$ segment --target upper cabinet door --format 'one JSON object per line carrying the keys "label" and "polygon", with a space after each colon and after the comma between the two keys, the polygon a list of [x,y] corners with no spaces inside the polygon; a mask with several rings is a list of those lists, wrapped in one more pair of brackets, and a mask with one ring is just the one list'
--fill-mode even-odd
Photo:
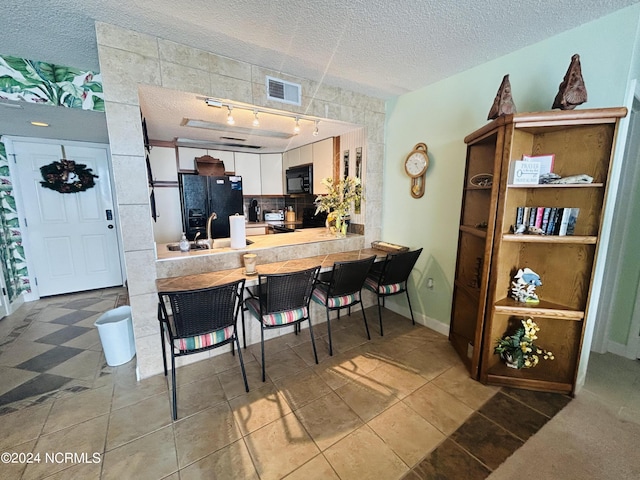
{"label": "upper cabinet door", "polygon": [[151,166],[153,181],[173,181],[177,182],[178,178],[177,173],[176,155],[175,148],[171,147],[163,147],[153,146],[149,154],[149,159]]}
{"label": "upper cabinet door", "polygon": [[178,147],[178,171],[182,173],[192,173],[196,172],[195,158],[203,156],[208,154],[208,151],[205,149],[194,148],[188,147]]}
{"label": "upper cabinet door", "polygon": [[283,195],[283,179],[282,154],[261,154],[260,159],[261,187],[262,195]]}
{"label": "upper cabinet door", "polygon": [[303,165],[312,164],[313,162],[313,149],[312,144],[308,144],[301,147],[300,148],[300,154],[299,165]]}
{"label": "upper cabinet door", "polygon": [[252,153],[236,152],[235,155],[235,174],[242,177],[243,191],[243,195],[262,195],[261,180],[261,168],[260,155]]}
{"label": "upper cabinet door", "polygon": [[208,150],[208,155],[212,156],[213,158],[221,160],[224,164],[225,169],[225,173],[230,174],[235,172],[235,157],[234,152],[228,151],[212,150]]}
{"label": "upper cabinet door", "polygon": [[327,194],[327,189],[322,183],[323,178],[333,177],[333,138],[329,138],[322,141],[312,144],[313,152],[313,194]]}

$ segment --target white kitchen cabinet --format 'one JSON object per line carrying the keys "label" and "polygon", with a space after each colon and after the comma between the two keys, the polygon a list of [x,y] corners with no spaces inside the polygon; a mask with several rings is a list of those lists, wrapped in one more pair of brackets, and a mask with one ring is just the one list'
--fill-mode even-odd
{"label": "white kitchen cabinet", "polygon": [[177,183],[178,178],[177,174],[176,157],[175,149],[172,147],[161,147],[153,146],[150,151],[149,155],[149,159],[151,167],[153,181],[176,181]]}
{"label": "white kitchen cabinet", "polygon": [[157,217],[156,221],[152,221],[155,242],[160,243],[164,243],[179,242],[183,226],[180,205],[181,205],[179,187],[158,187],[154,188],[154,193]]}
{"label": "white kitchen cabinet", "polygon": [[300,154],[299,165],[303,165],[312,164],[313,162],[313,149],[312,144],[309,144],[304,146],[300,147]]}
{"label": "white kitchen cabinet", "polygon": [[262,195],[261,182],[261,168],[260,155],[252,153],[235,152],[235,174],[242,177],[243,191],[243,195]]}
{"label": "white kitchen cabinet", "polygon": [[216,159],[220,160],[224,163],[225,171],[226,173],[230,173],[235,171],[235,156],[234,152],[229,151],[213,150],[207,150],[207,154]]}
{"label": "white kitchen cabinet", "polygon": [[290,150],[283,153],[283,168],[285,171],[289,168],[300,164],[300,148],[297,148]]}
{"label": "white kitchen cabinet", "polygon": [[261,191],[262,195],[283,195],[283,169],[282,154],[260,154],[260,161],[261,185]]}
{"label": "white kitchen cabinet", "polygon": [[188,147],[178,147],[178,171],[181,172],[192,173],[196,171],[195,158],[198,157],[203,156],[208,154],[208,150],[204,149]]}
{"label": "white kitchen cabinet", "polygon": [[312,144],[313,156],[313,194],[327,194],[327,189],[322,183],[322,179],[329,177],[333,177],[333,158],[334,154],[333,149],[333,138],[329,138],[322,141]]}

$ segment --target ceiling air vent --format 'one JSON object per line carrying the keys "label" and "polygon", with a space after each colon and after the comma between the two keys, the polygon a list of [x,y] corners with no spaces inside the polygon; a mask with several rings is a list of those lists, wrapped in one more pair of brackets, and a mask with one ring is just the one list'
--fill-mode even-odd
{"label": "ceiling air vent", "polygon": [[296,105],[301,105],[301,85],[275,78],[266,76],[267,99]]}

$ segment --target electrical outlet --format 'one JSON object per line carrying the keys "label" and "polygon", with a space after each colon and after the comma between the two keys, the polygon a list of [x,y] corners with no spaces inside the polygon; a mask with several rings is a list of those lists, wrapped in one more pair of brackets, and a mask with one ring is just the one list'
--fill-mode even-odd
{"label": "electrical outlet", "polygon": [[433,278],[428,278],[427,281],[427,288],[431,290],[435,289],[434,288],[434,282]]}

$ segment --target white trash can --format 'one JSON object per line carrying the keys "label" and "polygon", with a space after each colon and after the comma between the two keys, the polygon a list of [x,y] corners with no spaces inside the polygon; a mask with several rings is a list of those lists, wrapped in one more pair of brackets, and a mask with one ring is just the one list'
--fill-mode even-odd
{"label": "white trash can", "polygon": [[134,338],[130,306],[122,306],[108,311],[99,317],[94,324],[98,329],[98,331],[107,363],[110,366],[118,366],[128,362],[135,356],[135,340]]}

